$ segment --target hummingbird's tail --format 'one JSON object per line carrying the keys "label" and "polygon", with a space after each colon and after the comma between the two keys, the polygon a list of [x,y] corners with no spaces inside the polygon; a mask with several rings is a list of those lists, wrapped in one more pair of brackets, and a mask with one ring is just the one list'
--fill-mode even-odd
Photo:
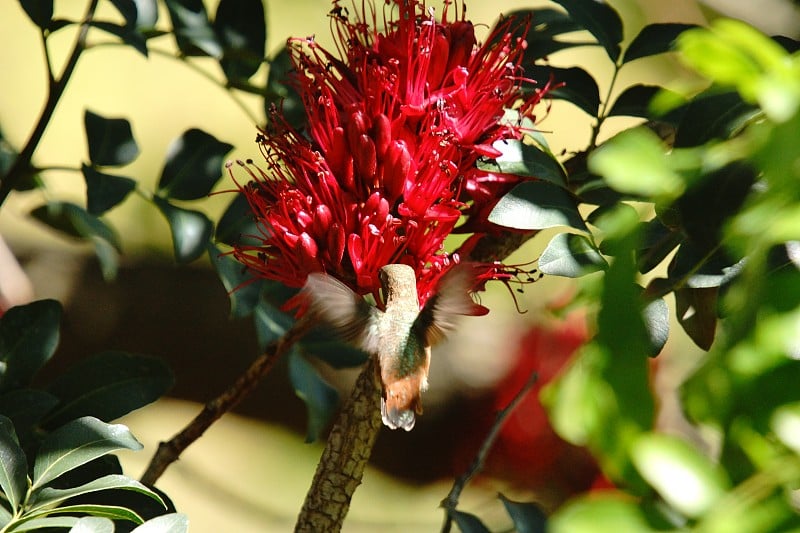
{"label": "hummingbird's tail", "polygon": [[394,406],[388,406],[384,398],[381,398],[381,410],[382,420],[385,425],[391,429],[396,429],[401,428],[409,432],[415,426],[415,411],[407,408],[405,409]]}

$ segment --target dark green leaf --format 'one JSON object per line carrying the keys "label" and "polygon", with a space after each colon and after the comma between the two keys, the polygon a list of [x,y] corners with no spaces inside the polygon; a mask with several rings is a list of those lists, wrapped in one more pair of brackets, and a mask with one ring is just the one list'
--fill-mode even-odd
{"label": "dark green leaf", "polygon": [[61,316],[61,306],[56,300],[41,300],[29,304],[10,308],[0,319],[0,390],[6,391],[27,385],[39,369],[52,357],[59,340],[59,328]]}
{"label": "dark green leaf", "polygon": [[682,118],[678,126],[674,146],[677,148],[698,146],[714,139],[728,139],[743,129],[749,120],[753,118],[759,111],[755,106],[744,102],[737,92],[720,92],[719,88],[713,87],[692,99],[681,110]]}
{"label": "dark green leaf", "polygon": [[645,26],[627,47],[624,55],[623,64],[639,58],[660,54],[673,50],[675,41],[680,33],[687,29],[697,26],[692,24],[672,23],[656,23]]}
{"label": "dark green leaf", "polygon": [[501,198],[488,217],[489,221],[498,225],[518,229],[531,230],[542,229],[559,226],[566,226],[585,231],[585,225],[578,211],[575,199],[565,190],[548,182],[540,181],[528,181],[519,184],[507,194]]}
{"label": "dark green leaf", "polygon": [[585,236],[569,233],[560,233],[553,237],[538,260],[538,267],[541,272],[546,274],[573,278],[582,276],[586,274],[607,268],[607,262],[599,252]]}
{"label": "dark green leaf", "polygon": [[656,357],[662,350],[668,339],[669,333],[669,309],[663,298],[659,298],[652,301],[644,307],[643,316],[649,337],[651,348],[650,356]]}
{"label": "dark green leaf", "polygon": [[294,68],[287,47],[283,46],[269,61],[269,69],[264,104],[265,116],[269,116],[270,108],[275,105],[280,110],[283,117],[294,127],[300,129],[306,119],[306,113],[300,97],[296,90],[287,83],[290,71]]}
{"label": "dark green leaf", "polygon": [[203,0],[165,0],[178,47],[185,56],[209,56],[217,58],[222,57],[222,48],[209,21]]}
{"label": "dark green leaf", "polygon": [[318,439],[320,435],[327,426],[336,410],[338,402],[338,395],[335,389],[325,382],[314,367],[301,355],[294,350],[289,357],[289,374],[290,380],[297,396],[305,402],[308,414],[306,442],[312,442]]}
{"label": "dark green leaf", "polygon": [[196,259],[203,254],[210,241],[213,230],[213,225],[206,215],[197,211],[180,208],[159,197],[154,197],[153,201],[169,222],[173,240],[173,245],[175,256],[178,262],[187,263]]}
{"label": "dark green leaf", "polygon": [[246,267],[234,259],[231,255],[225,254],[209,242],[208,249],[209,259],[214,266],[220,279],[229,295],[231,306],[231,317],[240,318],[251,315],[259,300],[263,284],[261,279],[254,279]]}
{"label": "dark green leaf", "polygon": [[718,287],[728,283],[738,276],[745,264],[744,260],[736,261],[728,256],[724,251],[720,250],[710,255],[691,245],[691,243],[685,242],[680,247],[670,263],[668,269],[669,279],[683,286],[691,288],[705,288]]}
{"label": "dark green leaf", "polygon": [[130,178],[102,173],[87,165],[82,165],[82,171],[87,187],[87,211],[93,215],[100,215],[122,202],[136,186],[136,182]]}
{"label": "dark green leaf", "polygon": [[518,140],[511,140],[501,143],[496,143],[494,147],[503,153],[495,159],[477,163],[479,168],[483,170],[536,178],[554,183],[559,186],[566,187],[564,172],[559,163],[549,154],[535,146],[524,143]]}
{"label": "dark green leaf", "polygon": [[133,136],[129,120],[122,118],[106,118],[86,110],[84,118],[85,127],[89,149],[90,159],[93,165],[106,166],[122,166],[131,162],[139,155],[139,148]]}
{"label": "dark green leaf", "polygon": [[121,247],[117,236],[114,231],[99,218],[91,214],[81,207],[74,204],[63,202],[51,202],[30,212],[33,217],[49,226],[66,234],[80,239],[90,241],[94,247],[105,279],[112,279],[116,276],[117,264],[117,252]]}
{"label": "dark green leaf", "polygon": [[105,21],[92,21],[91,25],[119,38],[125,43],[129,45],[146,57],[148,57],[148,52],[146,40],[144,36],[132,26],[126,25],[125,26]]}
{"label": "dark green leaf", "polygon": [[49,27],[54,11],[54,4],[53,0],[20,0],[20,3],[27,14],[34,24],[43,29],[47,29]]}
{"label": "dark green leaf", "polygon": [[548,91],[547,97],[566,100],[593,117],[597,116],[600,102],[599,89],[595,80],[589,73],[579,67],[561,68],[546,66],[535,66],[530,69],[526,69],[526,73],[530,70],[532,79],[543,80],[551,79],[555,83],[563,83],[563,85]]}
{"label": "dark green leaf", "polygon": [[36,492],[30,504],[30,512],[34,513],[40,510],[59,505],[69,499],[79,496],[100,491],[111,490],[122,490],[133,491],[147,496],[163,504],[162,499],[153,491],[134,479],[121,475],[107,475],[80,486],[63,489],[55,489],[46,487]]}
{"label": "dark green leaf", "polygon": [[[567,48],[584,45],[585,43],[556,40],[554,37],[563,34],[581,30],[581,26],[577,24],[566,14],[559,10],[547,8],[543,9],[527,9],[510,12],[508,16],[518,20],[525,20],[530,17],[531,25],[527,34],[520,33],[519,37],[525,38],[527,45],[523,61],[524,65],[532,65],[535,60],[545,57],[557,51]],[[516,34],[517,27],[512,26],[511,30]],[[521,29],[525,28],[524,24]]]}
{"label": "dark green leaf", "polygon": [[262,299],[259,304],[255,309],[254,315],[256,331],[260,349],[265,349],[268,344],[276,340],[288,331],[294,322],[293,318]]}
{"label": "dark green leaf", "polygon": [[0,416],[0,487],[13,512],[17,511],[24,500],[27,490],[27,462],[25,454],[20,446],[11,420],[4,416]]}
{"label": "dark green leaf", "polygon": [[[657,117],[650,109],[650,102],[657,93],[668,91],[660,86],[637,84],[628,87],[617,97],[608,114],[610,116],[631,116],[652,119]],[[675,93],[671,93],[672,98],[677,99],[684,98]]]}
{"label": "dark green leaf", "polygon": [[710,349],[715,338],[717,318],[718,287],[698,288],[687,288],[675,290],[676,314],[679,322],[687,334],[697,346],[706,351]]}
{"label": "dark green leaf", "polygon": [[73,421],[54,431],[45,437],[35,460],[31,491],[35,492],[63,474],[106,454],[122,449],[139,450],[142,446],[125,426],[107,424],[95,418],[85,417]]}
{"label": "dark green leaf", "polygon": [[363,351],[348,344],[333,340],[325,342],[308,342],[304,341],[302,345],[305,350],[335,368],[351,368],[362,365],[366,362],[368,355]]}
{"label": "dark green leaf", "polygon": [[102,517],[87,516],[79,519],[70,530],[69,533],[114,533],[114,522],[108,518]]}
{"label": "dark green leaf", "polygon": [[178,513],[171,513],[153,518],[131,531],[131,533],[186,533],[189,529],[189,520],[186,515]]}
{"label": "dark green leaf", "polygon": [[58,403],[58,399],[43,391],[36,389],[15,389],[0,396],[0,413],[12,420],[17,430],[20,440],[24,447],[32,433],[39,430],[38,424],[42,417],[47,413]]}
{"label": "dark green leaf", "polygon": [[462,533],[490,533],[489,529],[482,523],[478,517],[472,514],[453,509],[448,511],[449,516],[451,517]]}
{"label": "dark green leaf", "polygon": [[622,22],[617,12],[605,2],[593,0],[553,0],[558,4],[565,8],[573,20],[591,33],[606,51],[612,61],[616,62],[619,58],[621,49],[619,44],[622,40],[623,34]]}
{"label": "dark green leaf", "polygon": [[257,71],[263,61],[265,54],[266,28],[264,7],[261,0],[221,0],[218,6],[214,23],[214,28],[223,47],[223,55],[220,61],[223,70],[228,80],[248,79]]}
{"label": "dark green leaf", "polygon": [[530,503],[518,502],[507,499],[503,494],[498,495],[513,521],[517,533],[545,533],[547,526],[547,518],[545,513],[539,506],[534,503]]}
{"label": "dark green leaf", "polygon": [[[16,149],[8,141],[0,128],[0,176],[6,176],[17,159],[18,153]],[[32,165],[28,164],[17,180],[13,184],[13,190],[24,191],[35,189],[38,185],[36,178],[36,170]]]}
{"label": "dark green leaf", "polygon": [[59,426],[70,420],[85,416],[92,416],[104,421],[111,421],[158,399],[172,386],[173,380],[171,372],[165,361],[157,358],[120,352],[105,352],[80,361],[66,371],[59,374],[46,390],[60,399],[60,403],[56,409],[48,415],[46,422],[49,427]]}
{"label": "dark green leaf", "polygon": [[254,220],[254,215],[244,194],[240,193],[234,197],[218,222],[215,234],[216,240],[231,246],[238,244],[250,244],[257,245],[261,242],[248,236],[257,235],[259,232]]}
{"label": "dark green leaf", "polygon": [[675,248],[683,240],[683,236],[677,231],[667,228],[658,216],[646,223],[645,227],[644,236],[641,248],[637,252],[637,260],[638,268],[640,273],[647,273],[660,264]]}
{"label": "dark green leaf", "polygon": [[223,158],[232,149],[232,145],[220,141],[211,135],[199,129],[190,129],[179,138],[172,142],[169,148],[165,164],[158,185],[159,193],[173,199],[188,200],[193,200],[206,197],[221,177]]}
{"label": "dark green leaf", "polygon": [[82,514],[86,514],[97,517],[104,517],[113,520],[123,520],[133,522],[137,524],[141,524],[145,521],[135,512],[128,508],[111,505],[81,504],[77,504],[40,511],[38,515],[69,513]]}

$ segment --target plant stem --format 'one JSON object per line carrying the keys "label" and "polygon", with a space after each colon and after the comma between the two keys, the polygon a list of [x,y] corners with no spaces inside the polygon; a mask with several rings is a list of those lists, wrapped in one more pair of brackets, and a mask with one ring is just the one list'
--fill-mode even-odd
{"label": "plant stem", "polygon": [[47,60],[48,80],[48,96],[41,114],[28,140],[6,175],[0,181],[0,205],[2,205],[16,184],[30,174],[32,157],[51,119],[57,105],[76,66],[78,60],[86,45],[86,39],[92,18],[97,7],[98,0],[91,0],[79,28],[75,43],[65,65],[61,76],[56,79],[53,73],[49,58],[44,30],[42,30],[42,40]]}
{"label": "plant stem", "polygon": [[141,479],[142,484],[153,486],[170,464],[176,461],[184,450],[199,438],[217,420],[232,409],[254,389],[273,367],[276,361],[292,347],[305,333],[310,325],[307,321],[301,320],[283,336],[268,347],[264,354],[258,357],[234,383],[220,395],[206,403],[203,409],[187,426],[168,441],[160,443],[156,452]]}
{"label": "plant stem", "polygon": [[442,529],[442,533],[450,533],[452,525],[452,512],[456,509],[461,493],[469,481],[482,470],[486,459],[501,429],[507,418],[538,380],[538,374],[535,371],[512,399],[507,406],[497,413],[495,420],[489,432],[480,447],[473,461],[465,471],[454,483],[447,497],[440,503],[445,510],[445,519]]}
{"label": "plant stem", "polygon": [[349,508],[353,493],[361,482],[362,476],[381,426],[380,405],[380,389],[377,379],[375,358],[371,356],[359,377],[348,400],[330,434],[295,527],[295,532],[310,533],[339,531]]}

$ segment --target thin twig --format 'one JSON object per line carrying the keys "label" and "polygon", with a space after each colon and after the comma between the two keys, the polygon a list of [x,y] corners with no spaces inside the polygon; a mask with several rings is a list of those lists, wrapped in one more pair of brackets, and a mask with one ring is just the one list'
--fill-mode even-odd
{"label": "thin twig", "polygon": [[538,380],[538,374],[534,371],[525,383],[506,407],[497,413],[495,420],[489,432],[478,451],[473,461],[461,476],[457,478],[446,498],[440,504],[445,510],[445,519],[442,529],[442,533],[450,533],[452,525],[452,513],[457,507],[460,495],[467,484],[475,475],[481,471],[488,455],[505,421]]}
{"label": "thin twig", "polygon": [[283,336],[267,348],[227,390],[207,403],[202,410],[187,426],[168,441],[160,443],[156,452],[141,479],[142,484],[153,486],[170,464],[176,461],[184,450],[194,442],[217,420],[232,409],[254,389],[272,368],[277,360],[291,348],[305,333],[311,324],[306,321],[301,320]]}
{"label": "thin twig", "polygon": [[87,34],[99,0],[92,0],[88,6],[79,29],[74,46],[68,58],[61,76],[56,79],[54,75],[50,63],[44,31],[42,30],[43,44],[47,60],[48,80],[48,96],[40,116],[27,142],[17,156],[12,166],[5,176],[0,177],[0,205],[2,205],[17,183],[33,172],[31,165],[33,155],[51,119],[57,104],[76,66],[78,60],[86,45]]}

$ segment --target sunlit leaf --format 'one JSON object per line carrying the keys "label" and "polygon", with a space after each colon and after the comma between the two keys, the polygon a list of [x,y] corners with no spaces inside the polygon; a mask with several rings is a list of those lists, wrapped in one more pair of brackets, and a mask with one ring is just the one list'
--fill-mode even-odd
{"label": "sunlit leaf", "polygon": [[564,172],[559,163],[551,155],[536,147],[517,140],[511,140],[497,143],[493,146],[502,152],[502,155],[492,160],[478,162],[478,168],[488,171],[504,173],[535,178],[551,182],[562,187],[566,187]]}
{"label": "sunlit leaf", "polygon": [[59,340],[59,330],[61,315],[61,306],[56,300],[41,300],[32,303],[11,308],[0,318],[0,390],[5,391],[27,385],[39,369],[52,357]]}
{"label": "sunlit leaf", "polygon": [[0,416],[0,487],[13,512],[17,511],[24,500],[27,490],[27,462],[25,454],[18,441],[12,422],[4,416]]}
{"label": "sunlit leaf", "polygon": [[595,271],[602,270],[607,267],[607,262],[598,251],[585,236],[569,233],[560,233],[553,237],[539,258],[538,263],[539,270],[545,274],[574,278],[582,276]]}
{"label": "sunlit leaf", "polygon": [[623,37],[622,22],[616,11],[605,2],[593,0],[553,0],[558,4],[565,8],[572,19],[592,34],[606,51],[612,61],[616,62],[620,55],[620,43]]}
{"label": "sunlit leaf", "polygon": [[71,528],[81,520],[77,517],[65,516],[59,516],[55,517],[46,517],[30,519],[20,524],[16,524],[13,529],[13,533],[37,530],[48,530],[48,528]]}
{"label": "sunlit leaf", "polygon": [[677,38],[683,31],[697,26],[692,24],[672,23],[657,23],[644,26],[625,50],[623,64],[642,57],[646,57],[663,53],[674,50]]}
{"label": "sunlit leaf", "polygon": [[617,533],[625,531],[645,533],[658,531],[648,524],[639,504],[636,500],[620,493],[601,493],[589,497],[579,498],[567,503],[551,516],[548,525],[548,530],[552,533]]}
{"label": "sunlit leaf", "polygon": [[585,225],[578,211],[575,199],[566,190],[545,181],[528,181],[519,184],[507,194],[500,199],[488,217],[490,222],[503,226],[518,229],[531,230],[562,226],[571,227],[580,230],[586,230]]}
{"label": "sunlit leaf", "polygon": [[651,346],[650,355],[655,356],[661,352],[669,337],[669,309],[663,298],[659,298],[652,301],[646,305],[643,311],[643,316]]}
{"label": "sunlit leaf", "polygon": [[206,250],[213,232],[213,225],[206,215],[198,211],[181,208],[161,198],[156,196],[153,201],[168,221],[173,239],[173,247],[176,259],[182,263],[188,263],[200,257]]}
{"label": "sunlit leaf", "polygon": [[107,518],[90,516],[79,519],[75,525],[70,529],[69,533],[114,533],[114,522]]}
{"label": "sunlit leaf", "polygon": [[33,499],[30,503],[30,511],[34,512],[61,504],[71,498],[100,491],[111,490],[121,490],[132,491],[149,497],[164,505],[163,500],[153,491],[134,479],[121,475],[107,475],[79,486],[66,489],[55,489],[46,487],[36,492]]}
{"label": "sunlit leaf", "polygon": [[136,527],[131,533],[186,533],[189,529],[189,519],[187,515],[178,513],[172,513],[152,518],[143,524]]}

